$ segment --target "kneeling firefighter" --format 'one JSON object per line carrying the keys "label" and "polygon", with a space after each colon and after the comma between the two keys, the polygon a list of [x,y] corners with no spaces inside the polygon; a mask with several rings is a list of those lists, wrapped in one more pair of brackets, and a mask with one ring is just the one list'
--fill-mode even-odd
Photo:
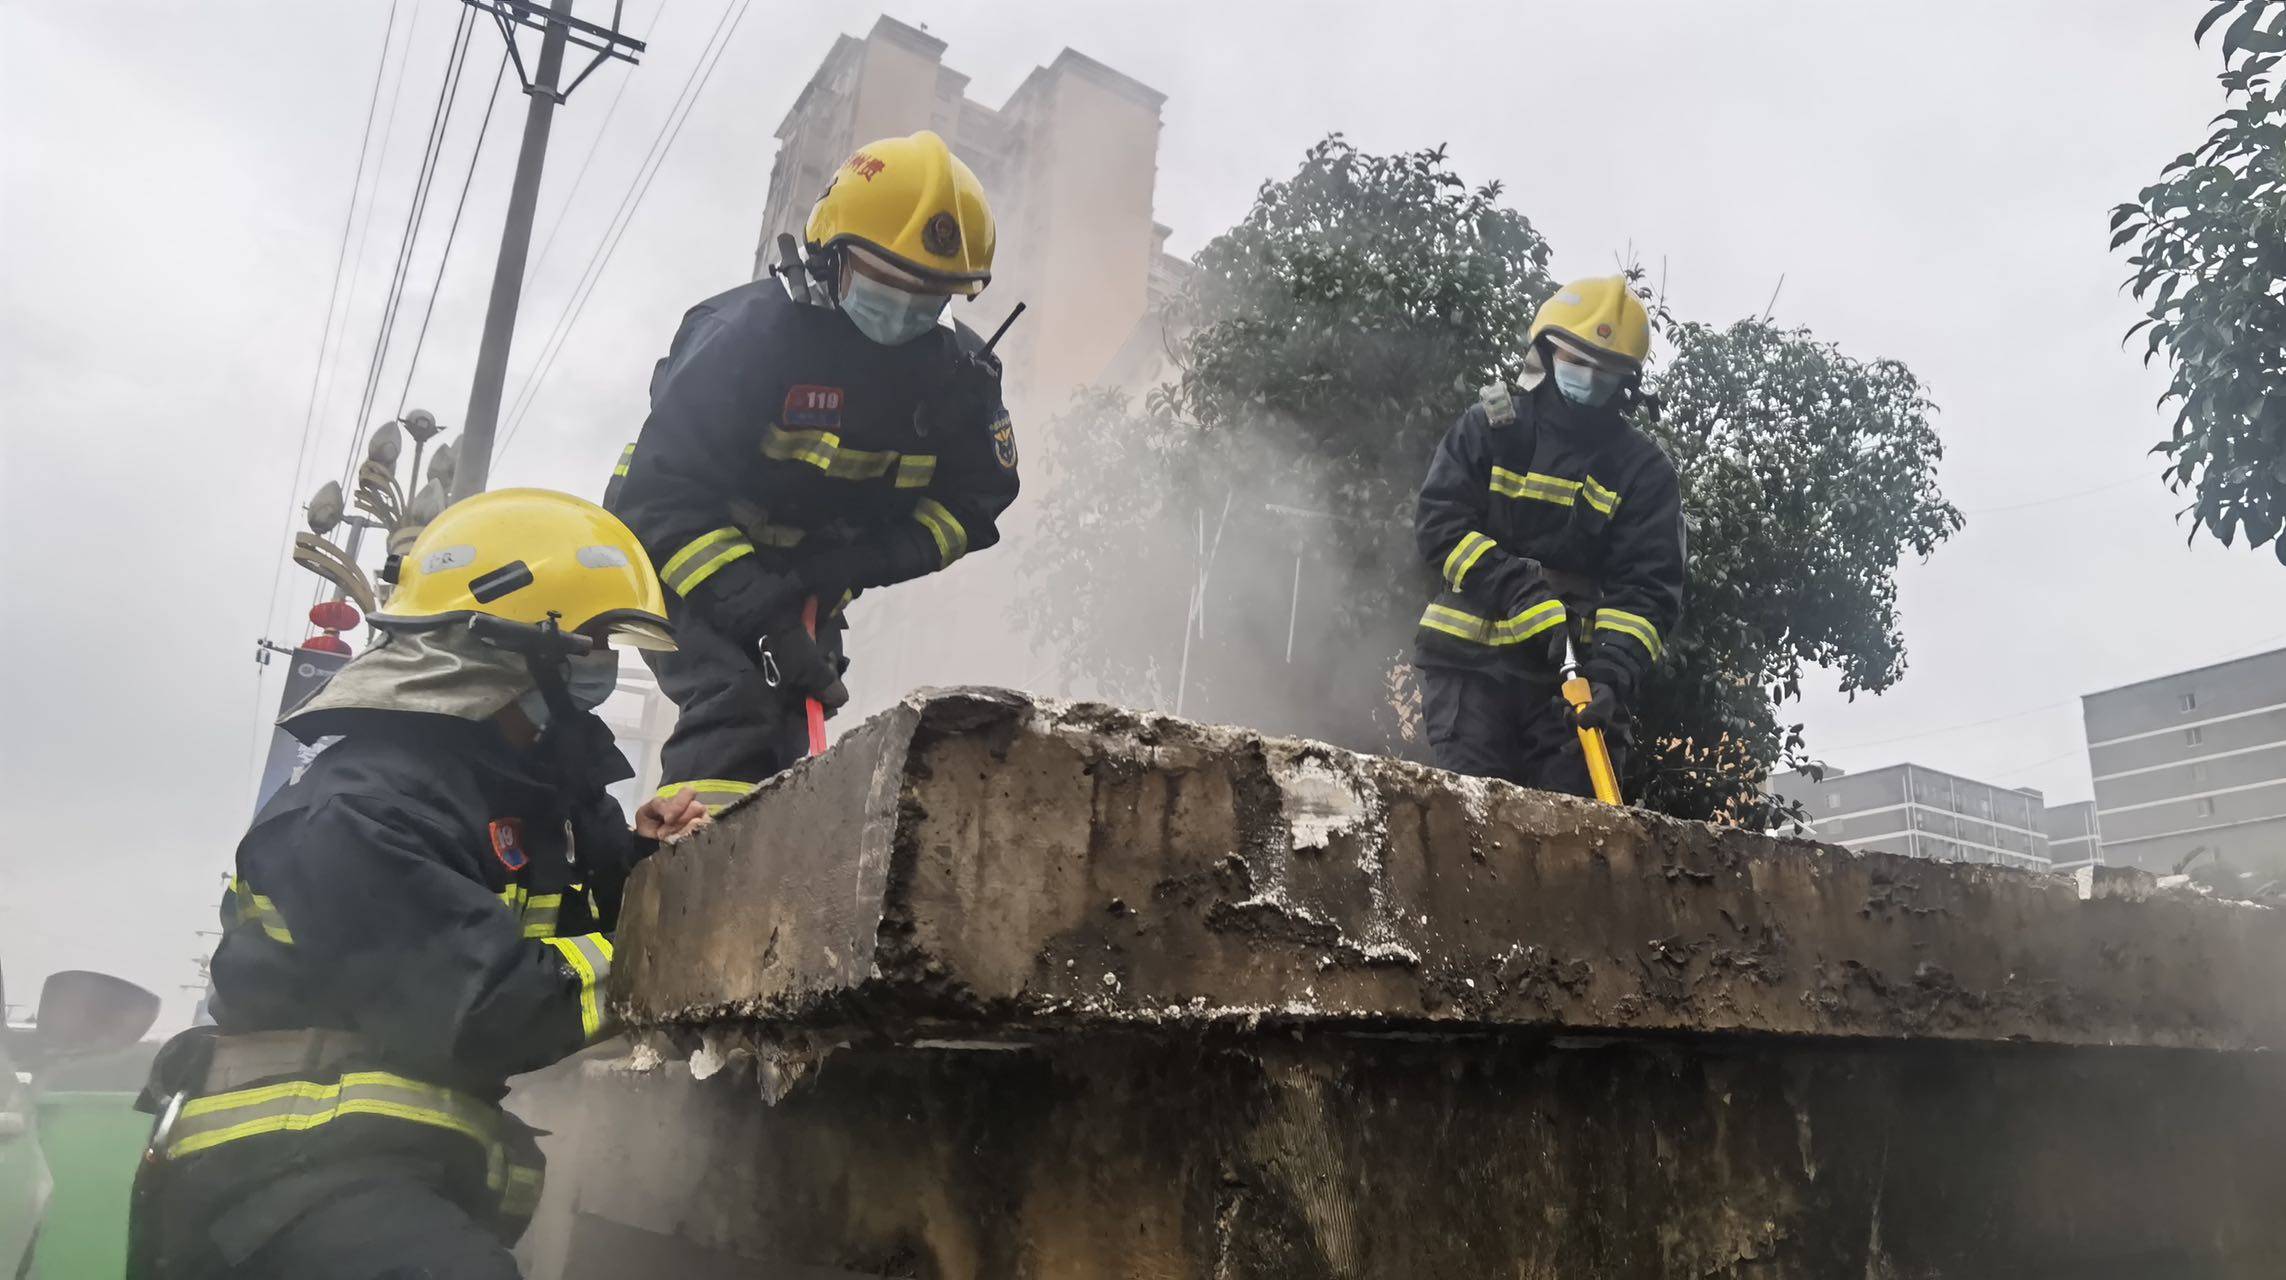
{"label": "kneeling firefighter", "polygon": [[1017,452],[990,343],[941,317],[951,296],[975,297],[991,278],[996,228],[979,181],[935,133],[868,143],[847,160],[810,213],[803,247],[784,236],[775,274],[704,301],[688,313],[651,383],[651,411],[638,440],[624,452],[604,501],[634,529],[659,565],[681,647],[645,657],[681,714],[662,752],[663,782],[694,787],[715,808],[736,799],[813,748],[807,700],[832,710],[844,702],[841,607],[858,591],[920,578],[998,542],[997,519],[1018,494]]}
{"label": "kneeling firefighter", "polygon": [[260,812],[239,846],[211,971],[213,1026],[182,1033],[159,1054],[141,1105],[161,1116],[135,1186],[130,1274],[148,1277],[515,1277],[509,1251],[539,1197],[540,1163],[529,1129],[498,1106],[508,1077],[557,1062],[606,1034],[600,989],[610,967],[619,893],[629,869],[656,844],[704,820],[695,796],[648,802],[630,827],[605,787],[631,772],[594,712],[616,681],[616,645],[663,651],[674,644],[656,575],[632,533],[599,506],[560,493],[516,488],[474,496],[438,514],[403,558],[395,591],[372,621],[383,636],[283,722],[319,752]]}
{"label": "kneeling firefighter", "polygon": [[[1650,342],[1648,316],[1621,276],[1567,284],[1542,306],[1532,326],[1522,386],[1494,382],[1445,434],[1418,497],[1417,546],[1446,588],[1426,608],[1415,640],[1426,728],[1440,768],[1581,795],[1593,794],[1578,728],[1602,728],[1620,771],[1631,743],[1629,708],[1681,613],[1687,544],[1674,468],[1659,446],[1630,423]],[[1559,693],[1568,648],[1578,655],[1591,698],[1577,711]]]}

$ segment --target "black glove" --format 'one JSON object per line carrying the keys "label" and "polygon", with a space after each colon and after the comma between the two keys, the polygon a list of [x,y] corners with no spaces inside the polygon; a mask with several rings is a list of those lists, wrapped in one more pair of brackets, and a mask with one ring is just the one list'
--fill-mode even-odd
{"label": "black glove", "polygon": [[877,585],[879,556],[870,549],[853,544],[844,543],[825,547],[802,554],[796,565],[795,575],[806,593],[819,600],[822,612],[829,614],[840,604],[844,596],[864,587]]}
{"label": "black glove", "polygon": [[1552,700],[1557,712],[1578,727],[1610,730],[1624,723],[1628,713],[1615,685],[1590,680],[1590,701],[1583,707],[1576,709],[1561,692]]}
{"label": "black glove", "polygon": [[788,615],[757,643],[757,658],[767,683],[817,699],[827,711],[834,711],[846,704],[850,696],[835,664],[806,630],[798,615]]}

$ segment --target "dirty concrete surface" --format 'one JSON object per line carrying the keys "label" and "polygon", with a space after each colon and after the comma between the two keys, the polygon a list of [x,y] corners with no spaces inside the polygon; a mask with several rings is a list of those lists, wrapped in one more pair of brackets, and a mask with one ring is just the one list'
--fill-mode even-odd
{"label": "dirty concrete surface", "polygon": [[2273,910],[2154,892],[2147,878],[2071,879],[1870,854],[1686,824],[1231,729],[983,689],[917,694],[644,868],[630,887],[613,998],[647,1038],[632,1061],[588,1065],[568,1116],[575,1204],[574,1276],[674,1253],[680,1273],[960,1277],[1837,1276],[2271,1276],[2286,1256],[2286,1075],[2269,1049],[2286,1023],[2286,930]]}

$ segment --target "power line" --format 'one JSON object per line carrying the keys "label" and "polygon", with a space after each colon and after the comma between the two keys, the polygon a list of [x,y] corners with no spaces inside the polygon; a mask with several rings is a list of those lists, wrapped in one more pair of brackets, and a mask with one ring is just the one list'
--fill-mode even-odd
{"label": "power line", "polygon": [[[374,178],[357,236],[357,245],[351,256],[352,265],[342,310],[341,340],[346,342],[362,269],[364,251],[379,201],[379,188],[393,139],[397,107],[423,10],[415,8],[408,26],[408,33],[400,53],[396,76],[392,82],[389,105],[382,113],[383,128],[381,142],[373,173]],[[335,381],[340,369],[340,350],[337,344],[336,359],[327,374],[321,404],[331,404]]]}
{"label": "power line", "polygon": [[284,581],[288,550],[298,505],[294,503],[314,434],[321,378],[325,365],[346,262],[359,192],[363,186],[365,162],[370,146],[381,81],[386,67],[398,7],[397,0],[392,1],[371,88],[353,180],[352,190],[345,212],[317,357],[314,363],[307,405],[293,472],[290,477],[289,511],[279,542],[279,554],[273,570],[273,587],[260,624],[265,632],[275,619],[275,612]]}
{"label": "power line", "polygon": [[[581,163],[534,260],[532,274],[526,282],[528,288],[530,280],[541,272],[558,235],[567,221],[570,209],[580,189],[629,85],[634,79],[632,74],[622,75],[613,97],[608,105]],[[654,37],[668,0],[662,0],[642,38],[648,43]]]}
{"label": "power line", "polygon": [[1977,516],[2004,513],[2052,505],[2122,488],[2132,484],[2147,483],[2152,477],[2146,474],[2138,475],[2083,489],[2012,504],[1962,509],[1964,515]]}
{"label": "power line", "polygon": [[[509,53],[504,50],[497,68],[484,116],[480,122],[463,181],[417,334],[410,355],[403,385],[396,408],[396,416],[402,418],[453,247],[477,166],[481,156],[509,61]],[[417,486],[421,478],[415,476],[412,483]]]}
{"label": "power line", "polygon": [[475,11],[463,7],[448,56],[415,184],[378,330],[369,359],[368,371],[349,439],[342,474],[344,489],[353,488],[359,445],[371,427],[369,421],[420,232],[425,219],[426,207],[465,65]]}
{"label": "power line", "polygon": [[498,453],[504,457],[554,363],[561,352],[627,228],[712,75],[752,0],[727,0],[722,14],[677,98],[613,218],[552,332],[535,373],[524,385]]}

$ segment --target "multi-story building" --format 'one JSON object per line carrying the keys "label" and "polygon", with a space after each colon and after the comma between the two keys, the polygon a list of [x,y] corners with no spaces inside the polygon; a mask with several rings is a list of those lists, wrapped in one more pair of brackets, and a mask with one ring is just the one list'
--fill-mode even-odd
{"label": "multi-story building", "polygon": [[958,317],[988,333],[1019,300],[1030,308],[1001,346],[1012,404],[1032,422],[1031,435],[1077,386],[1095,382],[1190,268],[1162,249],[1169,230],[1152,218],[1162,93],[1067,47],[1047,66],[1035,68],[1000,108],[989,107],[966,98],[967,76],[943,64],[947,43],[925,31],[883,16],[864,37],[839,37],[776,130],[781,146],[770,178],[755,266],[757,278],[778,259],[778,234],[800,235],[807,213],[847,154],[867,139],[933,129],[977,173],[992,200],[999,231],[994,282],[973,305],[957,305]]}
{"label": "multi-story building", "polygon": [[2166,874],[2195,852],[2235,865],[2241,870],[2286,875],[2286,648],[2087,695],[2082,700],[2096,815],[2105,862]]}
{"label": "multi-story building", "polygon": [[1908,763],[1850,774],[1831,772],[1819,782],[1798,773],[1779,774],[1770,780],[1773,792],[1802,804],[1813,834],[1821,840],[1855,850],[1874,850],[1939,860],[1990,863],[2044,871],[2050,864],[2041,793],[2030,789],[2009,789]]}
{"label": "multi-story building", "polygon": [[2045,807],[2044,830],[2048,840],[2048,854],[2054,871],[2069,872],[2084,866],[2104,865],[2093,800]]}

